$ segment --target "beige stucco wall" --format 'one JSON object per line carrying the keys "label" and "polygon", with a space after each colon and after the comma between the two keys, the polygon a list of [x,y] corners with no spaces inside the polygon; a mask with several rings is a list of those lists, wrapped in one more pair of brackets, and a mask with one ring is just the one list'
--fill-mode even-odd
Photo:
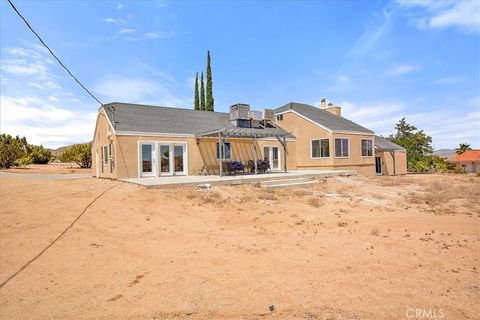
{"label": "beige stucco wall", "polygon": [[[116,174],[115,178],[135,178],[139,176],[139,165],[138,161],[139,155],[139,143],[144,142],[187,143],[188,172],[189,175],[197,175],[202,172],[204,166],[215,166],[219,164],[216,158],[216,150],[217,138],[170,137],[130,136],[120,135],[115,138],[117,143],[116,152]],[[241,161],[245,164],[254,159],[253,150],[253,139],[243,139],[231,138],[226,141],[231,143],[231,160]],[[283,149],[278,142],[264,141],[259,140],[257,145],[258,159],[262,159],[263,145],[278,145],[281,151],[282,162],[283,164]],[[287,149],[289,154],[295,155],[294,142],[287,142]],[[288,159],[287,164],[290,170],[295,163],[295,159]]]}
{"label": "beige stucco wall", "polygon": [[383,152],[377,152],[377,156],[379,156],[382,160],[382,175],[402,175],[407,173],[407,160],[405,151],[394,151],[395,161],[395,169],[394,164],[392,152],[385,151]]}
{"label": "beige stucco wall", "polygon": [[[339,169],[356,170],[358,174],[365,175],[375,175],[375,155],[368,157],[362,157],[361,152],[361,139],[373,140],[373,134],[364,134],[366,135],[332,133],[294,113],[283,113],[283,120],[276,123],[285,130],[292,133],[296,137],[295,156],[297,169]],[[326,158],[311,158],[311,140],[327,138],[330,140],[330,157]],[[334,141],[335,138],[348,138],[350,150],[348,158],[335,158]]]}
{"label": "beige stucco wall", "polygon": [[[117,167],[115,159],[117,159],[116,153],[117,151],[116,145],[117,145],[116,137],[112,133],[107,119],[104,111],[102,109],[98,114],[96,124],[92,145],[92,166],[91,168],[92,176],[97,176],[97,164],[98,166],[98,173],[99,177],[110,178],[117,178]],[[105,166],[103,166],[102,156],[102,146],[107,146],[112,142],[114,146],[113,155],[113,160],[112,160],[114,164],[112,173],[110,171],[110,159],[108,159],[108,164]],[[102,173],[102,166],[104,171]]]}

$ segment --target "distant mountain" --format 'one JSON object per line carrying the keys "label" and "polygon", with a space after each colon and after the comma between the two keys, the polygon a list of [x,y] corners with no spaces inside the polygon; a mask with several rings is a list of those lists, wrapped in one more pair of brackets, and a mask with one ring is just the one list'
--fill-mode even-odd
{"label": "distant mountain", "polygon": [[445,159],[449,160],[456,156],[456,154],[455,149],[441,149],[433,151],[433,154],[437,155]]}

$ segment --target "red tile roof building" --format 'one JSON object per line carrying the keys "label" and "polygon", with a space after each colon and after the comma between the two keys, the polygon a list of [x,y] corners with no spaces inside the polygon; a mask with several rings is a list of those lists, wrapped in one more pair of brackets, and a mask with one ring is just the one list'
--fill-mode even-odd
{"label": "red tile roof building", "polygon": [[480,150],[468,150],[463,153],[459,155],[458,155],[452,159],[452,162],[473,161],[472,162],[480,161]]}

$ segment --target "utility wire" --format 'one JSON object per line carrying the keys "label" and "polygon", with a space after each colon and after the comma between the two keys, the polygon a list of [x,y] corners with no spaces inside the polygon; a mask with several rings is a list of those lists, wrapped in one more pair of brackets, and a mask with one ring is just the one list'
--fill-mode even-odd
{"label": "utility wire", "polygon": [[37,33],[30,25],[27,20],[23,16],[17,9],[14,5],[11,0],[7,0],[13,9],[17,14],[25,23],[27,26],[38,39],[42,44],[59,63],[68,73],[87,93],[101,105],[103,105],[103,103],[90,92],[72,73],[53,52]]}

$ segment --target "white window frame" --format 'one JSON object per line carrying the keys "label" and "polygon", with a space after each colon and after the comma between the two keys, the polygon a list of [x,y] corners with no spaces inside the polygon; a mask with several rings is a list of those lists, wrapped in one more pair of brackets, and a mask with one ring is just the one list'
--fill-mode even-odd
{"label": "white window frame", "polygon": [[[333,141],[334,141],[334,157],[337,158],[342,159],[346,159],[350,158],[351,150],[350,151],[351,146],[350,142],[350,138],[336,137],[335,137]],[[348,156],[336,156],[336,140],[338,139],[343,140],[347,140],[348,142]],[[342,148],[343,148],[343,143],[341,143]],[[342,151],[344,150],[340,150]],[[342,153],[344,152],[340,152]]]}
{"label": "white window frame", "polygon": [[108,145],[103,145],[102,148],[102,166],[104,167],[108,166]]}
{"label": "white window frame", "polygon": [[[310,139],[310,155],[311,159],[327,159],[331,158],[331,142],[329,137],[325,137],[323,138],[316,138]],[[320,141],[320,155],[321,153],[321,140],[328,140],[329,144],[329,156],[327,157],[323,157],[321,156],[317,157],[313,157],[313,141]]]}
{"label": "white window frame", "polygon": [[[370,158],[375,156],[374,149],[374,144],[372,139],[361,139],[360,148],[361,149],[360,152],[361,156],[365,158]],[[371,155],[363,155],[363,141],[370,141],[371,143]]]}
{"label": "white window frame", "polygon": [[[223,142],[224,151],[222,149],[220,153],[220,143],[218,142],[216,142],[216,160],[232,160],[232,146],[231,142]],[[221,159],[217,156],[225,156],[225,145],[228,144],[229,146],[229,153],[230,157],[228,158],[225,157]]]}

